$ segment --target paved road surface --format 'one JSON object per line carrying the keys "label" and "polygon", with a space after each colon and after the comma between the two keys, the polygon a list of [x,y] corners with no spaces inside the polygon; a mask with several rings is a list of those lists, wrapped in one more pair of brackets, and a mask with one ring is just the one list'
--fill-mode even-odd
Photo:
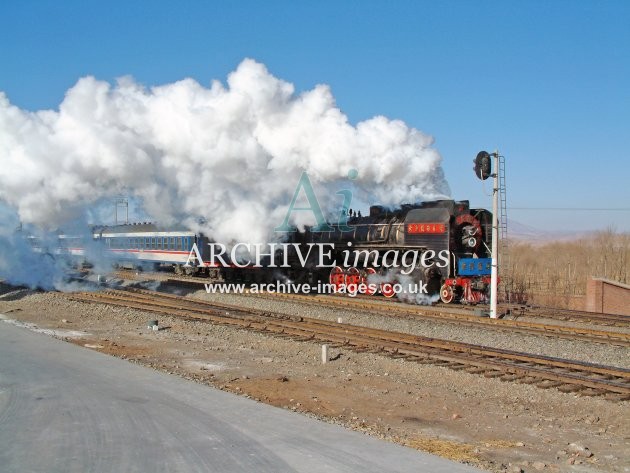
{"label": "paved road surface", "polygon": [[187,381],[67,343],[0,321],[0,469],[1,473],[54,472],[65,473],[198,472],[202,473],[261,472],[376,472],[472,473],[477,470],[283,410]]}

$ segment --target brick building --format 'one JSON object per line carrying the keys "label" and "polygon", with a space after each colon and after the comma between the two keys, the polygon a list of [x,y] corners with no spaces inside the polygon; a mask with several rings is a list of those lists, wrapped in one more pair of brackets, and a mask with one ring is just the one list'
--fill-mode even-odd
{"label": "brick building", "polygon": [[630,286],[625,284],[601,278],[592,278],[587,281],[586,293],[585,310],[590,312],[607,313],[623,315],[630,315]]}

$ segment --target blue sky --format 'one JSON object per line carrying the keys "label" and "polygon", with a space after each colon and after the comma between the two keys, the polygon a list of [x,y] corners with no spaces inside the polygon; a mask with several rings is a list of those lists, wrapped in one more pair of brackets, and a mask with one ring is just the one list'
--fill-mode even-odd
{"label": "blue sky", "polygon": [[537,228],[559,230],[590,230],[613,225],[619,230],[630,231],[630,2],[624,1],[266,1],[150,1],[5,1],[0,3],[0,88],[16,106],[31,110],[56,108],[78,78],[89,74],[108,81],[128,74],[148,87],[190,77],[206,85],[213,79],[223,80],[247,56],[264,63],[274,75],[295,84],[298,92],[322,83],[330,84],[339,106],[354,123],[378,115],[401,119],[435,138],[454,197],[485,207],[492,205],[472,171],[472,160],[479,150],[497,148],[506,156],[510,218]]}

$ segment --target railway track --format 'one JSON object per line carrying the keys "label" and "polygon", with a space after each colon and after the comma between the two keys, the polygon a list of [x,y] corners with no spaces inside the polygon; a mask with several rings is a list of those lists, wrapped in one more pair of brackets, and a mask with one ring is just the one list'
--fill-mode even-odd
{"label": "railway track", "polygon": [[[312,295],[277,293],[245,293],[244,295],[291,301],[309,305],[337,307],[365,312],[366,311],[383,316],[435,320],[442,323],[450,323],[464,326],[477,327],[555,338],[560,338],[621,346],[630,346],[630,333],[625,333],[586,327],[577,327],[508,319],[491,319],[471,314],[473,309],[464,306],[456,307],[440,305],[436,306],[413,306],[388,300],[374,300],[373,296],[357,297],[353,298],[337,295]],[[630,329],[630,317],[611,314],[595,314],[584,312],[554,310],[554,314],[564,314],[564,319],[579,322],[592,322],[599,321],[598,325],[617,326]],[[168,284],[191,286],[201,286],[207,284],[207,279],[190,277],[174,278],[168,275],[159,275],[159,280]],[[118,271],[119,277],[138,278],[135,273]],[[538,317],[547,318],[539,313]]]}
{"label": "railway track", "polygon": [[462,311],[452,312],[433,307],[424,307],[410,306],[406,304],[387,304],[371,301],[365,298],[359,299],[337,296],[312,296],[296,294],[257,294],[249,293],[250,296],[284,300],[310,305],[335,307],[372,313],[388,317],[394,316],[422,320],[433,320],[443,323],[449,323],[472,327],[482,327],[498,330],[534,335],[624,346],[630,346],[630,333],[624,333],[590,328],[547,324],[505,319],[493,319],[466,314]]}
{"label": "railway track", "polygon": [[583,311],[545,307],[514,307],[512,310],[515,315],[520,316],[532,317],[584,323],[589,323],[601,325],[624,327],[630,327],[630,316],[626,315],[603,313],[596,313]]}
{"label": "railway track", "polygon": [[[538,307],[510,304],[500,304],[499,312],[509,312],[516,319],[522,317],[528,317],[546,319],[554,319],[563,321],[597,325],[630,328],[630,316],[624,315],[601,313],[546,307]],[[191,276],[177,276],[170,273],[139,273],[129,270],[118,270],[114,274],[120,278],[136,280],[147,279],[159,281],[167,284],[178,285],[194,288],[203,288],[205,284],[213,284],[214,282],[208,278]],[[475,306],[444,304],[440,302],[431,306],[422,306],[423,313],[431,311],[441,314],[452,313],[471,314],[482,306]],[[359,295],[351,299],[347,296],[321,296],[323,301],[325,297],[354,300],[369,303],[374,302],[375,296]],[[394,307],[398,305],[409,308],[409,305],[396,299],[387,299],[376,297],[378,301]],[[289,297],[297,294],[281,294]]]}
{"label": "railway track", "polygon": [[561,391],[593,396],[602,395],[614,400],[630,400],[630,370],[614,367],[536,355],[525,353],[412,335],[303,317],[283,315],[255,309],[246,309],[232,305],[202,302],[171,295],[142,290],[110,290],[97,293],[81,293],[69,295],[71,299],[84,302],[99,303],[120,306],[197,321],[229,325],[302,341],[316,342],[361,352],[378,353],[421,363],[428,363],[479,374],[487,377],[536,385],[541,388],[555,387]]}

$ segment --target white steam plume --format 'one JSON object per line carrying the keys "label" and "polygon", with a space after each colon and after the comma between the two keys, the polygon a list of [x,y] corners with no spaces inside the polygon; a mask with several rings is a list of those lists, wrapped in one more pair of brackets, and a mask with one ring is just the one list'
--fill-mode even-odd
{"label": "white steam plume", "polygon": [[[450,193],[443,175],[440,155],[432,146],[432,138],[398,120],[378,116],[353,126],[337,107],[328,86],[320,85],[296,96],[293,85],[271,75],[263,65],[247,58],[228,77],[226,86],[215,80],[208,89],[191,79],[148,89],[125,77],[114,86],[89,76],[81,79],[67,93],[58,111],[27,112],[11,104],[5,94],[0,92],[0,201],[15,209],[21,221],[52,230],[84,216],[90,206],[112,196],[126,195],[142,201],[145,212],[163,225],[181,223],[194,230],[204,231],[217,241],[267,242],[276,239],[272,229],[281,224],[302,171],[308,172],[324,211],[334,211],[342,202],[337,190],[352,187],[355,201],[395,206],[401,203],[445,197]],[[349,169],[357,169],[358,178],[351,182],[347,178]]]}

